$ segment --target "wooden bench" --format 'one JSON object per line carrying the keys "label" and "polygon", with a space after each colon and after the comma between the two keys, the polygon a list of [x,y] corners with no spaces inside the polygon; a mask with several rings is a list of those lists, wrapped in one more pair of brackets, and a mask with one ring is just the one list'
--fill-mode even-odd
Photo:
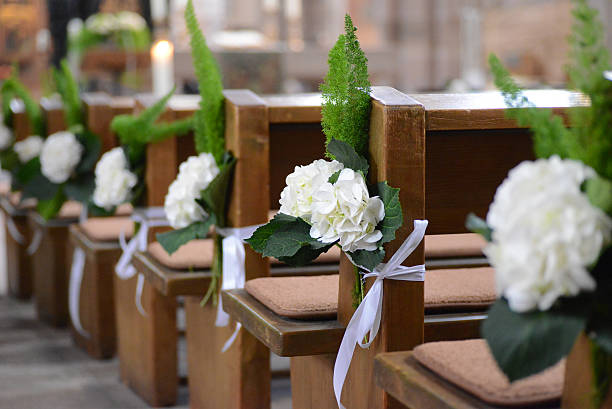
{"label": "wooden bench", "polygon": [[[176,297],[163,295],[146,281],[142,293],[142,304],[147,316],[140,315],[135,303],[137,276],[124,280],[114,275],[115,307],[121,380],[152,406],[165,406],[173,404],[176,400],[179,379],[178,375],[177,348],[178,335],[176,318],[178,303]],[[148,145],[146,155],[147,165],[145,179],[146,186],[144,204],[150,206],[162,206],[169,186],[175,178],[180,164],[190,156],[196,154],[192,134],[180,137],[173,137],[158,143]],[[180,95],[171,97],[164,112],[159,120],[168,121],[185,118],[193,114],[198,108],[199,96]],[[157,99],[149,95],[137,97],[136,112],[154,104]],[[149,242],[153,240],[159,228],[152,228],[149,233]],[[145,271],[138,265],[138,257],[132,261],[139,273]]]}
{"label": "wooden bench", "polygon": [[[504,116],[505,108],[501,96],[492,93],[468,96],[446,95],[418,95],[406,96],[388,89],[375,87],[373,91],[374,102],[371,120],[370,160],[372,181],[387,180],[391,186],[399,187],[404,214],[404,225],[398,232],[396,239],[387,246],[387,255],[392,254],[412,229],[411,220],[429,218],[428,234],[465,233],[465,217],[471,210],[484,217],[496,188],[510,169],[522,160],[532,158],[531,142],[528,130],[519,128]],[[277,354],[292,357],[292,388],[294,408],[315,407],[337,407],[332,388],[332,375],[335,356],[345,327],[353,313],[351,290],[354,285],[354,275],[351,264],[344,257],[341,262],[337,321],[302,322],[281,317],[273,313],[243,290],[223,291],[224,309]],[[385,280],[382,322],[380,332],[369,350],[356,349],[344,389],[343,402],[348,407],[393,407],[395,402],[374,385],[372,375],[373,357],[377,352],[409,349],[425,341],[479,337],[478,327],[485,315],[484,311],[469,312],[457,311],[424,314],[424,283]],[[570,100],[574,95],[565,92],[545,91],[531,94],[536,103],[561,109],[574,104]],[[403,264],[408,265],[424,264],[424,249],[422,244]]]}
{"label": "wooden bench", "polygon": [[[77,247],[85,252],[85,262],[80,290],[79,305],[79,315],[82,327],[87,333],[88,337],[81,335],[71,324],[71,334],[76,344],[92,356],[99,359],[112,357],[116,350],[116,333],[113,284],[114,267],[121,254],[121,249],[117,238],[110,240],[95,239],[81,224],[75,223],[69,226],[70,244],[70,255]],[[91,130],[100,136],[102,141],[102,153],[107,151],[118,145],[117,139],[110,128],[111,121],[116,115],[132,113],[134,104],[133,98],[119,97],[112,97],[103,93],[92,93],[82,95],[86,117],[86,122]],[[97,220],[97,225],[113,223],[112,219],[118,220],[113,217],[106,220]]]}
{"label": "wooden bench", "polygon": [[[5,219],[6,261],[9,294],[21,299],[28,299],[32,295],[33,279],[33,273],[30,258],[26,251],[27,245],[31,239],[27,221],[27,209],[18,203],[20,195],[9,192],[5,195],[0,196],[0,206]],[[31,135],[29,120],[23,102],[19,100],[13,100],[10,106],[13,119],[15,138],[18,142]],[[10,232],[12,228],[17,230],[18,235]]]}

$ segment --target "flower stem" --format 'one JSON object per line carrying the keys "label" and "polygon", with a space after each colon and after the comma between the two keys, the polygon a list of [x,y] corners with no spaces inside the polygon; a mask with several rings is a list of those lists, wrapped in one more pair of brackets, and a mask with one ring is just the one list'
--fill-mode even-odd
{"label": "flower stem", "polygon": [[364,296],[364,284],[361,275],[357,266],[353,266],[355,277],[355,286],[353,290],[353,307],[356,309],[360,304],[363,300]]}
{"label": "flower stem", "polygon": [[205,295],[200,303],[200,307],[204,307],[208,300],[212,297],[212,304],[216,307],[218,303],[218,282],[220,281],[222,274],[222,239],[224,238],[217,234],[216,234],[214,238],[215,242],[214,241],[213,259],[211,269],[212,276],[211,278],[211,282]]}

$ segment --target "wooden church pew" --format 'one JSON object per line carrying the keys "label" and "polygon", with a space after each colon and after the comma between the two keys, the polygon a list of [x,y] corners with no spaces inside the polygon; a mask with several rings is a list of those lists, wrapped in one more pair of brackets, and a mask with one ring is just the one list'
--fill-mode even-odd
{"label": "wooden church pew", "polygon": [[[70,226],[70,255],[78,247],[85,252],[85,262],[82,281],[80,287],[79,315],[81,324],[87,336],[83,335],[71,324],[71,333],[76,344],[95,358],[111,358],[116,350],[116,333],[113,284],[114,267],[121,254],[118,236],[113,238],[100,238],[101,230],[108,229],[108,225],[126,229],[132,226],[130,220],[126,217],[132,206],[121,206],[117,214],[123,218],[114,217],[90,219],[83,224],[75,223]],[[103,153],[118,145],[117,139],[110,128],[110,123],[116,115],[132,113],[134,104],[133,98],[113,97],[103,93],[83,94],[83,100],[86,116],[86,121],[90,129],[101,137]]]}
{"label": "wooden church pew", "polygon": [[[179,379],[178,378],[177,347],[178,335],[176,318],[178,303],[176,297],[163,295],[145,280],[142,295],[142,306],[146,312],[146,316],[141,315],[136,306],[135,296],[138,279],[137,275],[125,281],[114,275],[115,307],[121,380],[149,404],[155,406],[165,406],[173,404],[176,400]],[[147,146],[147,165],[145,177],[146,188],[143,206],[163,206],[168,187],[175,178],[180,164],[195,152],[193,138],[190,134],[179,137],[171,137],[164,141]],[[180,95],[171,97],[164,112],[160,117],[161,122],[190,117],[198,108],[199,96]],[[156,102],[156,98],[147,94],[136,99],[136,111],[141,110]],[[149,242],[153,240],[158,229],[153,227],[149,232]],[[136,260],[132,260],[139,274],[144,270],[138,266]]]}
{"label": "wooden church pew", "polygon": [[[501,97],[488,94],[468,98],[457,96],[403,96],[375,86],[373,96],[382,95],[383,102],[376,101],[373,105],[370,148],[372,181],[387,180],[391,186],[400,187],[400,198],[404,213],[404,224],[396,240],[388,245],[387,253],[391,255],[412,229],[411,220],[429,218],[428,234],[465,233],[465,218],[469,210],[484,215],[496,189],[509,169],[524,159],[533,158],[529,133],[504,117],[504,106]],[[338,320],[305,322],[283,318],[273,313],[243,290],[223,291],[224,308],[276,354],[292,357],[292,389],[295,408],[309,407],[309,402],[317,402],[319,408],[336,407],[331,380],[333,365],[345,326],[353,313],[351,294],[354,278],[351,266],[344,258],[341,263]],[[367,352],[357,347],[344,390],[345,405],[352,408],[369,407],[392,407],[394,402],[375,387],[372,378],[373,355],[378,352],[408,349],[425,341],[478,337],[478,327],[485,314],[481,311],[465,313],[450,312],[424,314],[423,283],[386,280],[384,286],[383,316],[380,333]],[[562,108],[571,104],[569,93],[535,93],[552,106]],[[423,245],[404,264],[409,265],[423,264],[424,260]]]}
{"label": "wooden church pew", "polygon": [[[495,175],[485,173],[493,166],[498,166],[497,161],[508,161],[508,154],[516,152],[519,133],[528,134],[525,129],[518,129],[515,121],[504,116],[505,106],[501,97],[496,92],[462,96],[416,95],[412,96],[422,102],[427,112],[427,160],[434,163],[427,165],[427,187],[431,186],[431,193],[425,198],[440,203],[452,204],[453,210],[443,208],[431,209],[427,217],[438,221],[435,228],[447,229],[460,223],[461,215],[473,211],[484,217],[493,197],[494,191],[511,167],[511,162],[506,163],[506,173]],[[460,388],[448,382],[419,363],[408,349],[397,352],[387,352],[378,355],[374,363],[374,375],[378,386],[399,402],[398,407],[472,408],[493,409],[501,406],[486,403]],[[557,113],[567,117],[567,107],[583,106],[589,102],[579,94],[562,91],[533,91],[527,93],[531,101],[539,107],[550,107]],[[445,174],[458,171],[460,166],[465,175],[465,181],[456,186],[447,185],[444,181]],[[466,184],[476,182],[480,188],[472,196],[461,195],[467,188]],[[473,129],[476,136],[472,144],[460,136]],[[527,149],[526,154],[532,155],[529,141],[522,135],[520,145]],[[440,138],[447,131],[454,140],[450,141]],[[434,165],[442,161],[451,168],[443,168]],[[460,157],[468,158],[477,154],[473,161],[457,159]],[[449,153],[460,154],[454,161]],[[547,407],[558,407],[558,403],[550,403]],[[479,173],[484,173],[478,180],[473,179]],[[425,341],[429,341],[426,328]],[[446,152],[442,145],[451,151]],[[492,129],[487,133],[482,131]]]}
{"label": "wooden church pew", "polygon": [[[19,205],[20,194],[10,193],[10,185],[7,194],[0,196],[0,204],[5,220],[6,259],[9,294],[24,300],[31,297],[33,284],[33,273],[30,258],[26,251],[27,244],[31,241],[27,220],[27,205]],[[16,99],[11,102],[10,106],[13,119],[15,137],[17,141],[27,138],[31,133],[29,120],[22,101]],[[17,229],[17,234],[11,233],[12,228]],[[10,222],[14,226],[9,226]]]}

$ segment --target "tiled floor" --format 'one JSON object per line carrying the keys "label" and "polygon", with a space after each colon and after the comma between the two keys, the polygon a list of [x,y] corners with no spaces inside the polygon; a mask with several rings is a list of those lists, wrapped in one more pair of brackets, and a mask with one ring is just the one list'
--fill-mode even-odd
{"label": "tiled floor", "polygon": [[[121,409],[142,408],[148,407],[141,399],[118,380],[118,360],[96,361],[74,346],[67,330],[54,329],[36,320],[34,308],[32,302],[20,302],[7,297],[0,297],[0,409],[68,409],[72,408],[103,409],[117,408]],[[289,380],[285,378],[273,380],[272,391],[272,409],[290,409],[291,405]],[[188,392],[186,387],[181,387],[177,408],[188,408]]]}

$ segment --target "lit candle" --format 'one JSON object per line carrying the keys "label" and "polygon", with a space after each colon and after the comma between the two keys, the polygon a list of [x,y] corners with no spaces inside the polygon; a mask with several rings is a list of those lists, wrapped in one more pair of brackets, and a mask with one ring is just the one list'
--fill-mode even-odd
{"label": "lit candle", "polygon": [[151,50],[151,57],[153,88],[153,95],[160,97],[168,93],[173,88],[174,84],[173,54],[174,50],[172,43],[167,40],[160,40],[154,44]]}

